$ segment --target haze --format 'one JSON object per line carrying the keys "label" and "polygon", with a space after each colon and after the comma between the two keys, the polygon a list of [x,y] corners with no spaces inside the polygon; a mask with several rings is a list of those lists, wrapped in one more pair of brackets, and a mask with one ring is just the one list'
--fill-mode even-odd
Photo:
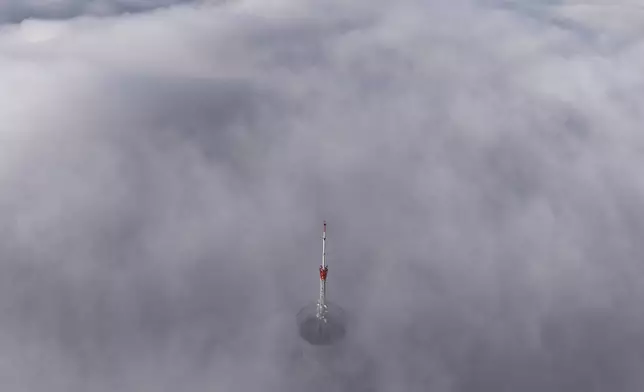
{"label": "haze", "polygon": [[[644,241],[644,132],[644,10],[632,2],[445,0],[356,1],[254,0],[188,2],[164,0],[15,0],[0,4],[0,384],[5,392],[168,391],[637,392],[644,390]],[[331,365],[301,357],[294,314],[317,297],[321,222],[328,220],[329,299],[343,307],[352,320],[341,356]]]}

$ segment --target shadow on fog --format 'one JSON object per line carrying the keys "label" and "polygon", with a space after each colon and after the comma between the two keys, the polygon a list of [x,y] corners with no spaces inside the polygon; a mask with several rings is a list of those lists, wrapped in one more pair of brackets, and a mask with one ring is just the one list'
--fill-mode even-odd
{"label": "shadow on fog", "polygon": [[344,310],[340,307],[332,303],[328,303],[328,310],[327,321],[323,322],[316,317],[316,304],[307,305],[299,311],[296,317],[299,334],[304,340],[313,345],[331,345],[339,341],[343,340],[346,334],[346,318]]}

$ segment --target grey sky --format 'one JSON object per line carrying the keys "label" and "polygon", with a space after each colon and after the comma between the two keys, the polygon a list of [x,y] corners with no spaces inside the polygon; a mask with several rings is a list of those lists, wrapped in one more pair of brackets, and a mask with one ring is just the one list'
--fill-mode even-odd
{"label": "grey sky", "polygon": [[[51,2],[7,2],[0,10],[0,155],[0,378],[5,391],[318,391],[320,378],[329,379],[329,391],[521,391],[638,392],[644,388],[644,352],[643,179],[644,13],[631,6],[593,6],[563,2],[429,1],[247,1],[169,5],[165,2],[112,2],[108,16],[77,0],[55,11]],[[316,296],[321,220],[329,221],[329,297],[350,313],[351,329],[342,353],[329,360],[300,355],[294,314]]]}

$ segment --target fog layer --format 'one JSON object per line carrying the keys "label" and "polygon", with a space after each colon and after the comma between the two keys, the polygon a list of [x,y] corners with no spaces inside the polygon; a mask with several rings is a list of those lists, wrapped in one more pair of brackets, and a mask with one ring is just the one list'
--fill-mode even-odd
{"label": "fog layer", "polygon": [[[271,1],[245,0],[217,4],[138,1],[4,2],[0,10],[0,184],[0,377],[3,391],[321,391],[326,379],[328,391],[494,391],[639,392],[644,390],[644,318],[641,311],[644,298],[644,180],[639,171],[644,163],[644,12],[620,0],[609,6],[563,1]],[[329,298],[344,308],[350,320],[346,339],[335,355],[316,354],[301,344],[294,319],[298,309],[316,299],[322,219],[328,220]]]}

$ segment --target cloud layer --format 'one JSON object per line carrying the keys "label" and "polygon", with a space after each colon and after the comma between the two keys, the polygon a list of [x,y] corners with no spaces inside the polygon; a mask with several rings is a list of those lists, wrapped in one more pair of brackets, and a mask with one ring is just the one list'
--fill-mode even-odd
{"label": "cloud layer", "polygon": [[166,7],[175,4],[191,2],[188,0],[4,0],[0,5],[0,23],[15,23],[23,20],[32,18],[41,19],[62,19],[86,15],[106,16],[127,13],[135,13],[147,11],[162,7]]}
{"label": "cloud layer", "polygon": [[[318,391],[325,379],[328,391],[642,391],[644,356],[643,278],[644,184],[638,171],[643,162],[644,16],[633,7],[584,4],[480,1],[321,2],[244,0],[239,2],[184,4],[128,15],[120,11],[151,9],[174,2],[115,2],[97,15],[93,2],[7,3],[0,10],[0,110],[0,250],[0,376],[6,391],[111,391],[206,390]],[[349,313],[351,322],[346,344],[330,354],[306,350],[297,337],[295,313],[315,296],[321,220],[329,221],[329,296]]]}

